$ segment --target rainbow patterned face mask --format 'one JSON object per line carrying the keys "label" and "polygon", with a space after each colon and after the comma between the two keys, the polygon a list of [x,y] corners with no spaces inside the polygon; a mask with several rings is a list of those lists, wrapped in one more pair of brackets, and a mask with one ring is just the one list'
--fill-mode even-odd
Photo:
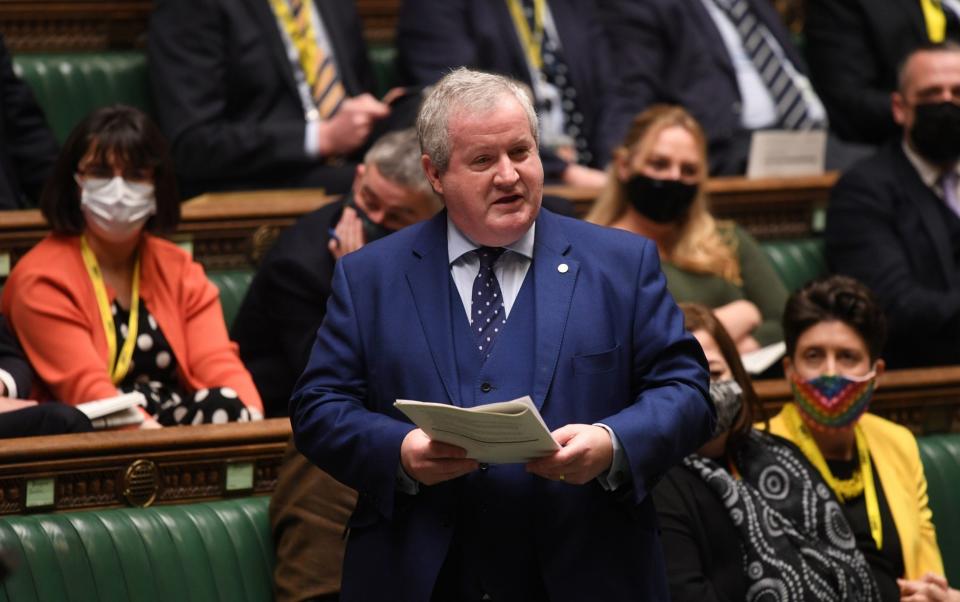
{"label": "rainbow patterned face mask", "polygon": [[872,371],[863,377],[853,378],[838,375],[822,376],[808,380],[803,380],[795,372],[790,380],[795,403],[805,417],[824,430],[839,430],[851,428],[868,408],[876,382],[876,372]]}

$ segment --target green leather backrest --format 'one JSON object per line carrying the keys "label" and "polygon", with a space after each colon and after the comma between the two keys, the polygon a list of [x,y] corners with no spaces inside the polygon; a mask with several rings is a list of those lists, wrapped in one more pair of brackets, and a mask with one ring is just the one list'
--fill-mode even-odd
{"label": "green leather backrest", "polygon": [[76,124],[91,111],[99,107],[119,103],[132,105],[152,114],[152,108],[145,55],[138,51],[105,51],[100,52],[50,53],[25,53],[14,56],[14,69],[31,87],[58,140],[62,143]]}
{"label": "green leather backrest", "polygon": [[933,519],[948,581],[956,588],[960,583],[960,434],[943,434],[917,437],[928,485],[929,504],[933,513]]}
{"label": "green leather backrest", "polygon": [[273,551],[268,518],[269,497],[250,497],[215,502],[130,509],[118,509],[0,518],[0,547],[20,564],[10,578],[0,586],[0,602],[262,602],[272,600]]}
{"label": "green leather backrest", "polygon": [[253,269],[240,269],[236,270],[214,270],[207,273],[208,278],[217,286],[220,292],[220,298],[226,324],[230,328],[244,298],[253,276]]}
{"label": "green leather backrest", "polygon": [[761,245],[773,264],[778,274],[790,292],[797,290],[809,281],[828,273],[823,240],[818,237],[792,239],[762,241]]}

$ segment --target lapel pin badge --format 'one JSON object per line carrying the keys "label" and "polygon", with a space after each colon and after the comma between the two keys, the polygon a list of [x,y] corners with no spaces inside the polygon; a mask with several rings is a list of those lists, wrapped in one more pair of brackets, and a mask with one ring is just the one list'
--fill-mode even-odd
{"label": "lapel pin badge", "polygon": [[557,266],[557,271],[562,274],[568,273],[569,267],[566,263],[562,263]]}

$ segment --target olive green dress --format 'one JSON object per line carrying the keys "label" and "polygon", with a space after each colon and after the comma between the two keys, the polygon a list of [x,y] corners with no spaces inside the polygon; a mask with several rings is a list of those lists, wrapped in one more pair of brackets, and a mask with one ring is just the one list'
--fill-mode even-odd
{"label": "olive green dress", "polygon": [[739,226],[725,228],[721,227],[721,231],[729,234],[736,245],[743,283],[741,287],[717,275],[691,272],[677,267],[665,261],[663,267],[669,290],[678,302],[695,302],[714,308],[742,299],[748,300],[757,306],[762,316],[762,322],[752,335],[763,346],[783,340],[781,319],[788,292],[765,253],[754,238]]}

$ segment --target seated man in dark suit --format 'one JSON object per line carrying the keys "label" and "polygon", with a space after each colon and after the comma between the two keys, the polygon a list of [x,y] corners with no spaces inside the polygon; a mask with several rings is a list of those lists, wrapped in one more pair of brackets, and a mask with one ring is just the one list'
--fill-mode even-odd
{"label": "seated man in dark suit", "polygon": [[914,50],[900,71],[900,88],[893,96],[892,114],[904,132],[902,138],[891,141],[874,156],[853,168],[840,179],[830,197],[825,238],[828,262],[832,269],[864,281],[876,294],[888,317],[890,335],[884,356],[891,367],[960,363],[960,174],[960,46],[950,44]]}
{"label": "seated man in dark suit", "polygon": [[397,41],[399,67],[408,81],[420,85],[433,84],[454,67],[464,66],[511,76],[531,86],[541,120],[542,134],[541,150],[546,178],[550,181],[573,185],[602,187],[606,176],[599,170],[609,162],[611,150],[620,143],[625,129],[621,128],[629,116],[618,116],[612,102],[612,57],[597,14],[594,0],[511,0],[495,2],[480,2],[469,0],[404,0],[399,15]]}
{"label": "seated man in dark suit", "polygon": [[233,323],[230,337],[239,344],[241,357],[250,372],[263,399],[266,417],[287,416],[287,404],[297,379],[305,366],[317,331],[324,318],[335,262],[345,254],[393,231],[430,217],[442,207],[427,181],[419,162],[419,144],[412,129],[384,135],[368,152],[363,165],[357,167],[351,193],[299,219],[296,224],[285,230],[261,263]]}
{"label": "seated man in dark suit", "polygon": [[16,338],[9,328],[4,316],[0,316],[0,439],[25,436],[48,435],[91,431],[92,427],[89,420],[82,412],[71,406],[59,403],[46,403],[39,405],[34,401],[23,399],[30,394],[33,377],[33,372]]}
{"label": "seated man in dark suit", "polygon": [[[753,131],[764,129],[810,130],[827,128],[826,111],[809,81],[803,60],[771,2],[764,0],[599,0],[605,25],[610,34],[617,59],[618,103],[626,108],[618,113],[633,115],[656,103],[680,104],[690,111],[707,132],[712,175],[741,174],[745,171]],[[854,152],[831,139],[827,151],[828,168],[841,167],[850,161],[848,154]]]}
{"label": "seated man in dark suit", "polygon": [[374,82],[355,4],[341,0],[159,0],[150,19],[148,49],[151,84],[161,127],[171,141],[185,198],[206,191],[234,189],[321,187],[332,193],[346,192],[354,174],[349,159],[366,144],[376,123],[389,115],[390,108],[369,94]]}
{"label": "seated man in dark suit", "polygon": [[35,205],[43,186],[57,156],[59,149],[53,134],[49,128],[42,110],[37,104],[30,88],[14,74],[10,55],[0,34],[0,210],[24,208]]}
{"label": "seated man in dark suit", "polygon": [[887,0],[880,2],[873,0],[807,0],[804,28],[805,47],[813,82],[827,109],[832,128],[842,139],[871,144],[880,144],[900,133],[890,108],[890,96],[897,88],[897,71],[904,58],[915,48],[927,43],[960,38],[960,3],[955,0]]}

